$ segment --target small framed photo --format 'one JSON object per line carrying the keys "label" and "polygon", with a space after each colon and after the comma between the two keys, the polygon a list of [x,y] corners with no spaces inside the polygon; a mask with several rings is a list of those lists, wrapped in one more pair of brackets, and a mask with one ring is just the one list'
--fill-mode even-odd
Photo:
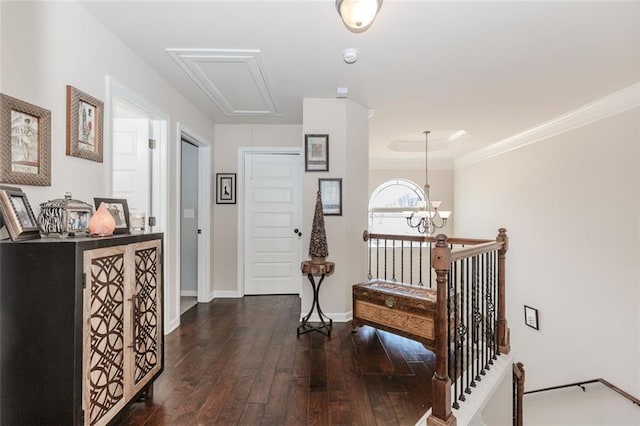
{"label": "small framed photo", "polygon": [[321,195],[323,210],[323,214],[326,216],[331,215],[342,216],[342,178],[328,178],[326,179],[319,179],[319,188]]}
{"label": "small framed photo", "polygon": [[66,154],[68,155],[99,162],[103,162],[103,102],[71,86],[67,86],[67,135]]}
{"label": "small framed photo", "polygon": [[535,328],[533,329],[539,330],[538,317],[538,310],[529,306],[525,305],[524,306],[524,310],[525,324],[530,327]]}
{"label": "small framed photo", "polygon": [[128,204],[126,199],[104,198],[94,198],[95,209],[97,210],[103,202],[115,220],[115,225],[114,234],[122,234],[130,232],[130,224]]}
{"label": "small framed photo", "polygon": [[216,173],[216,204],[236,204],[236,173]]}
{"label": "small framed photo", "polygon": [[19,188],[0,186],[0,212],[2,215],[3,221],[10,237],[13,241],[20,240],[38,238],[40,237],[40,229],[36,218],[34,215],[25,193]]}
{"label": "small framed photo", "polygon": [[329,136],[326,134],[307,134],[305,137],[305,171],[329,171]]}
{"label": "small framed photo", "polygon": [[51,112],[47,110],[6,95],[0,93],[0,182],[25,185],[44,186],[51,186]]}

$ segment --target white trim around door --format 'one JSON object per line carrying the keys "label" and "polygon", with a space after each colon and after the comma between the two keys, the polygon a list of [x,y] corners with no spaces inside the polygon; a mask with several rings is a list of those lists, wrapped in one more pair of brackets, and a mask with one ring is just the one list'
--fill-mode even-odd
{"label": "white trim around door", "polygon": [[[214,298],[211,289],[211,213],[212,198],[211,177],[212,148],[210,143],[180,123],[177,123],[177,141],[184,139],[198,147],[198,229],[202,230],[198,238],[197,303],[208,303]],[[176,241],[180,241],[181,236],[180,232],[179,219],[182,213],[180,208],[181,190],[180,174],[178,173],[175,185],[176,195],[176,202],[174,214],[176,218]],[[180,255],[178,250],[176,254],[176,270],[175,279],[180,280]],[[175,157],[177,171],[181,166],[181,151],[178,144]],[[175,303],[179,313],[180,309],[180,286],[176,286]]]}

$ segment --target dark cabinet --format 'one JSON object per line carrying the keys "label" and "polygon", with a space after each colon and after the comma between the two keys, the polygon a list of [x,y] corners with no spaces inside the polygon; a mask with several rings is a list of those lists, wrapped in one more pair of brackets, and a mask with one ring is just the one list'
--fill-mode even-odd
{"label": "dark cabinet", "polygon": [[0,243],[0,304],[1,308],[0,349],[0,423],[10,425],[54,424],[59,425],[99,425],[108,423],[130,402],[145,392],[151,394],[153,380],[163,371],[162,260],[163,244],[162,234],[143,234],[97,238],[42,239],[32,241]]}

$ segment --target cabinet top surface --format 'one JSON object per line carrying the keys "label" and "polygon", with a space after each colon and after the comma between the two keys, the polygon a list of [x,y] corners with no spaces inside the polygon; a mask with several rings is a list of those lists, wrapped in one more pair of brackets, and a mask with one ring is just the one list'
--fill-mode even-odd
{"label": "cabinet top surface", "polygon": [[17,241],[5,240],[0,242],[0,244],[6,245],[11,244],[67,244],[94,245],[98,246],[102,245],[127,244],[142,241],[146,241],[163,238],[163,233],[160,232],[156,233],[124,234],[119,234],[107,237],[68,237],[64,238],[52,237],[47,237],[36,239]]}

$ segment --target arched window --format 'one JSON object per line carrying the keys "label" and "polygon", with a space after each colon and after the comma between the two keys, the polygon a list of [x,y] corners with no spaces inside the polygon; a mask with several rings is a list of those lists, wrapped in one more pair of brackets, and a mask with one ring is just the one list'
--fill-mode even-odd
{"label": "arched window", "polygon": [[411,181],[404,179],[392,179],[382,184],[375,189],[372,194],[369,201],[369,232],[374,233],[378,233],[404,235],[420,235],[416,229],[408,227],[403,211],[415,209],[424,202],[424,192],[422,188]]}

